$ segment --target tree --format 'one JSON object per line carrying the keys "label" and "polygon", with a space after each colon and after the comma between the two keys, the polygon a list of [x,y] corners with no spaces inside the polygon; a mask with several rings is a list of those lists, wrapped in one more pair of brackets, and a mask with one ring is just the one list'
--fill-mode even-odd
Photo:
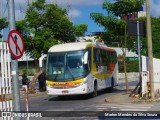
{"label": "tree", "polygon": [[[160,18],[152,17],[151,18],[152,36],[153,51],[153,57],[156,58],[160,58],[160,53],[159,55],[160,47],[159,48],[160,41],[160,36],[159,32],[160,28]],[[144,37],[142,39],[141,37],[142,44],[141,55],[148,56],[147,40],[147,39],[148,38]],[[146,17],[141,17],[143,18],[139,18],[139,20],[144,21],[146,21]]]}
{"label": "tree", "polygon": [[[103,9],[104,9],[109,13],[108,16],[105,16],[101,13],[91,13],[91,17],[98,25],[103,26],[106,30],[106,34],[105,34],[102,36],[105,42],[118,42],[120,47],[126,47],[124,46],[125,38],[124,39],[125,31],[125,27],[127,23],[122,19],[117,19],[118,16],[128,16],[128,14],[131,14],[139,11],[139,10],[142,6],[144,4],[144,0],[117,0],[117,2],[112,3],[105,1],[103,4]],[[128,37],[127,39],[129,39]]]}
{"label": "tree", "polygon": [[84,36],[85,32],[87,31],[87,27],[89,27],[85,24],[81,24],[79,25],[75,25],[75,33],[77,37]]}
{"label": "tree", "polygon": [[[7,23],[6,18],[1,18],[0,21],[0,31],[8,26],[8,21]],[[2,38],[2,35],[0,33],[0,38]]]}
{"label": "tree", "polygon": [[[28,10],[27,8],[25,19],[21,21],[17,21],[16,24],[16,29],[20,31],[24,38],[25,44],[25,52],[30,53],[30,56],[38,60],[38,59],[41,55],[42,54],[46,54],[51,46],[61,43],[71,42],[75,41],[75,37],[77,33],[79,35],[82,34],[86,31],[86,25],[73,26],[73,23],[69,20],[68,16],[67,11],[66,9],[59,8],[57,4],[45,4],[45,0],[37,0],[34,2],[31,3],[33,4],[28,5]],[[78,30],[79,29],[80,29],[79,32],[77,32]]]}
{"label": "tree", "polygon": [[119,19],[116,18],[119,16],[127,16],[129,14],[136,12],[140,11],[139,10],[142,6],[144,4],[144,0],[117,0],[117,2],[112,3],[105,1],[103,4],[103,9],[107,10],[109,15],[107,16],[105,16],[101,13],[91,13],[91,18],[98,24],[102,26],[106,29],[106,35],[103,37],[108,39],[104,39],[105,42],[108,42],[108,40],[114,42],[118,42],[120,46],[124,48],[123,50],[124,62],[124,69],[126,81],[126,91],[129,92],[128,85],[128,81],[126,71],[126,55],[127,39],[126,21]]}
{"label": "tree", "polygon": [[[159,53],[160,49],[159,44],[160,46],[160,36],[159,32],[160,28],[160,18],[157,18],[151,17],[151,25],[152,29],[151,27],[152,31],[152,40],[153,44],[152,42],[153,46],[153,57],[156,58],[160,58],[160,54]],[[146,50],[148,54],[148,52],[147,50],[149,49]],[[147,41],[146,39],[145,43]],[[146,47],[147,49],[147,46]]]}

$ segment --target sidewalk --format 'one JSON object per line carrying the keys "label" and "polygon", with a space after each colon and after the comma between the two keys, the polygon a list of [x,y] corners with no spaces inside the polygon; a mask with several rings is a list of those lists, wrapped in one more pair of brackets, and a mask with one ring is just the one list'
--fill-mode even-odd
{"label": "sidewalk", "polygon": [[[28,94],[28,98],[42,96],[47,95],[47,92],[46,91],[42,92],[39,92],[37,89],[36,92],[33,94]],[[1,96],[0,97],[0,101],[4,101],[13,100],[14,99],[13,96],[13,92],[12,94],[8,94]],[[24,90],[20,89],[20,99],[25,99],[26,97],[26,92]]]}
{"label": "sidewalk", "polygon": [[138,96],[139,95],[131,96],[131,98],[129,93],[126,93],[125,89],[124,91],[122,91],[118,93],[115,95],[105,98],[105,102],[110,103],[148,103],[153,102],[151,103],[156,102],[160,102],[160,97],[155,98],[154,100],[150,99],[143,99]]}
{"label": "sidewalk", "polygon": [[122,91],[118,93],[115,93],[117,94],[106,98],[105,97],[105,102],[112,103],[131,103],[135,100],[131,97],[128,96],[131,94],[127,94],[126,91]]}
{"label": "sidewalk", "polygon": [[[46,91],[42,92],[38,92],[40,91],[36,89],[35,92],[36,93],[28,93],[28,98],[41,96],[46,95],[47,95],[47,92]],[[26,92],[24,90],[20,90],[20,98],[22,99],[26,97]]]}

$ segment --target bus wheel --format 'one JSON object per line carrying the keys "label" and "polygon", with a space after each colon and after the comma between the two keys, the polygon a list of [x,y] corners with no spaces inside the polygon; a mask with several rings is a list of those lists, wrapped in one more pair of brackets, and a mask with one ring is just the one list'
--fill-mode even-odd
{"label": "bus wheel", "polygon": [[114,86],[114,78],[111,79],[111,85],[110,90],[112,93]]}
{"label": "bus wheel", "polygon": [[98,93],[97,94],[98,89],[96,81],[94,84],[94,90],[92,94],[92,97],[96,97]]}

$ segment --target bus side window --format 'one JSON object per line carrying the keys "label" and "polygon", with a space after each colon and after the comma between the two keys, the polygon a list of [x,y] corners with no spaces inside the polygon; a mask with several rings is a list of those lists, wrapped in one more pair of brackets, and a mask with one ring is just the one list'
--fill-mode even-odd
{"label": "bus side window", "polygon": [[101,50],[101,60],[103,61],[101,61],[103,65],[106,65],[106,59],[107,59],[106,55],[106,51],[105,50]]}
{"label": "bus side window", "polygon": [[117,63],[117,53],[115,51],[114,55],[115,63]]}
{"label": "bus side window", "polygon": [[110,63],[110,58],[111,60],[110,56],[110,52],[108,51],[106,51],[106,64]]}
{"label": "bus side window", "polygon": [[91,58],[92,52],[91,54],[92,48],[89,48],[87,49],[88,53],[88,69],[91,70]]}
{"label": "bus side window", "polygon": [[100,50],[95,48],[94,49],[94,62],[96,63],[100,63]]}
{"label": "bus side window", "polygon": [[110,63],[113,63],[113,55],[111,51],[110,54]]}
{"label": "bus side window", "polygon": [[115,60],[114,56],[114,52],[111,52],[110,55],[111,59],[111,63],[115,63],[114,60]]}

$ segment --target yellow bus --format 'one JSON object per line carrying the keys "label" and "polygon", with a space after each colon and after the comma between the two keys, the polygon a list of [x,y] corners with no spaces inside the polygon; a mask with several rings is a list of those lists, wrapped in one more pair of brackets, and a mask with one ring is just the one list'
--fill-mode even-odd
{"label": "yellow bus", "polygon": [[52,46],[48,51],[46,67],[46,73],[47,79],[46,83],[47,93],[49,95],[56,95],[60,97],[62,97],[68,95],[77,95],[88,94],[92,96],[93,97],[97,96],[97,91],[108,88],[112,88],[116,85],[118,84],[118,71],[117,54],[115,50],[105,45],[97,44],[98,43],[84,42],[77,42],[73,43],[68,43],[56,45]]}

